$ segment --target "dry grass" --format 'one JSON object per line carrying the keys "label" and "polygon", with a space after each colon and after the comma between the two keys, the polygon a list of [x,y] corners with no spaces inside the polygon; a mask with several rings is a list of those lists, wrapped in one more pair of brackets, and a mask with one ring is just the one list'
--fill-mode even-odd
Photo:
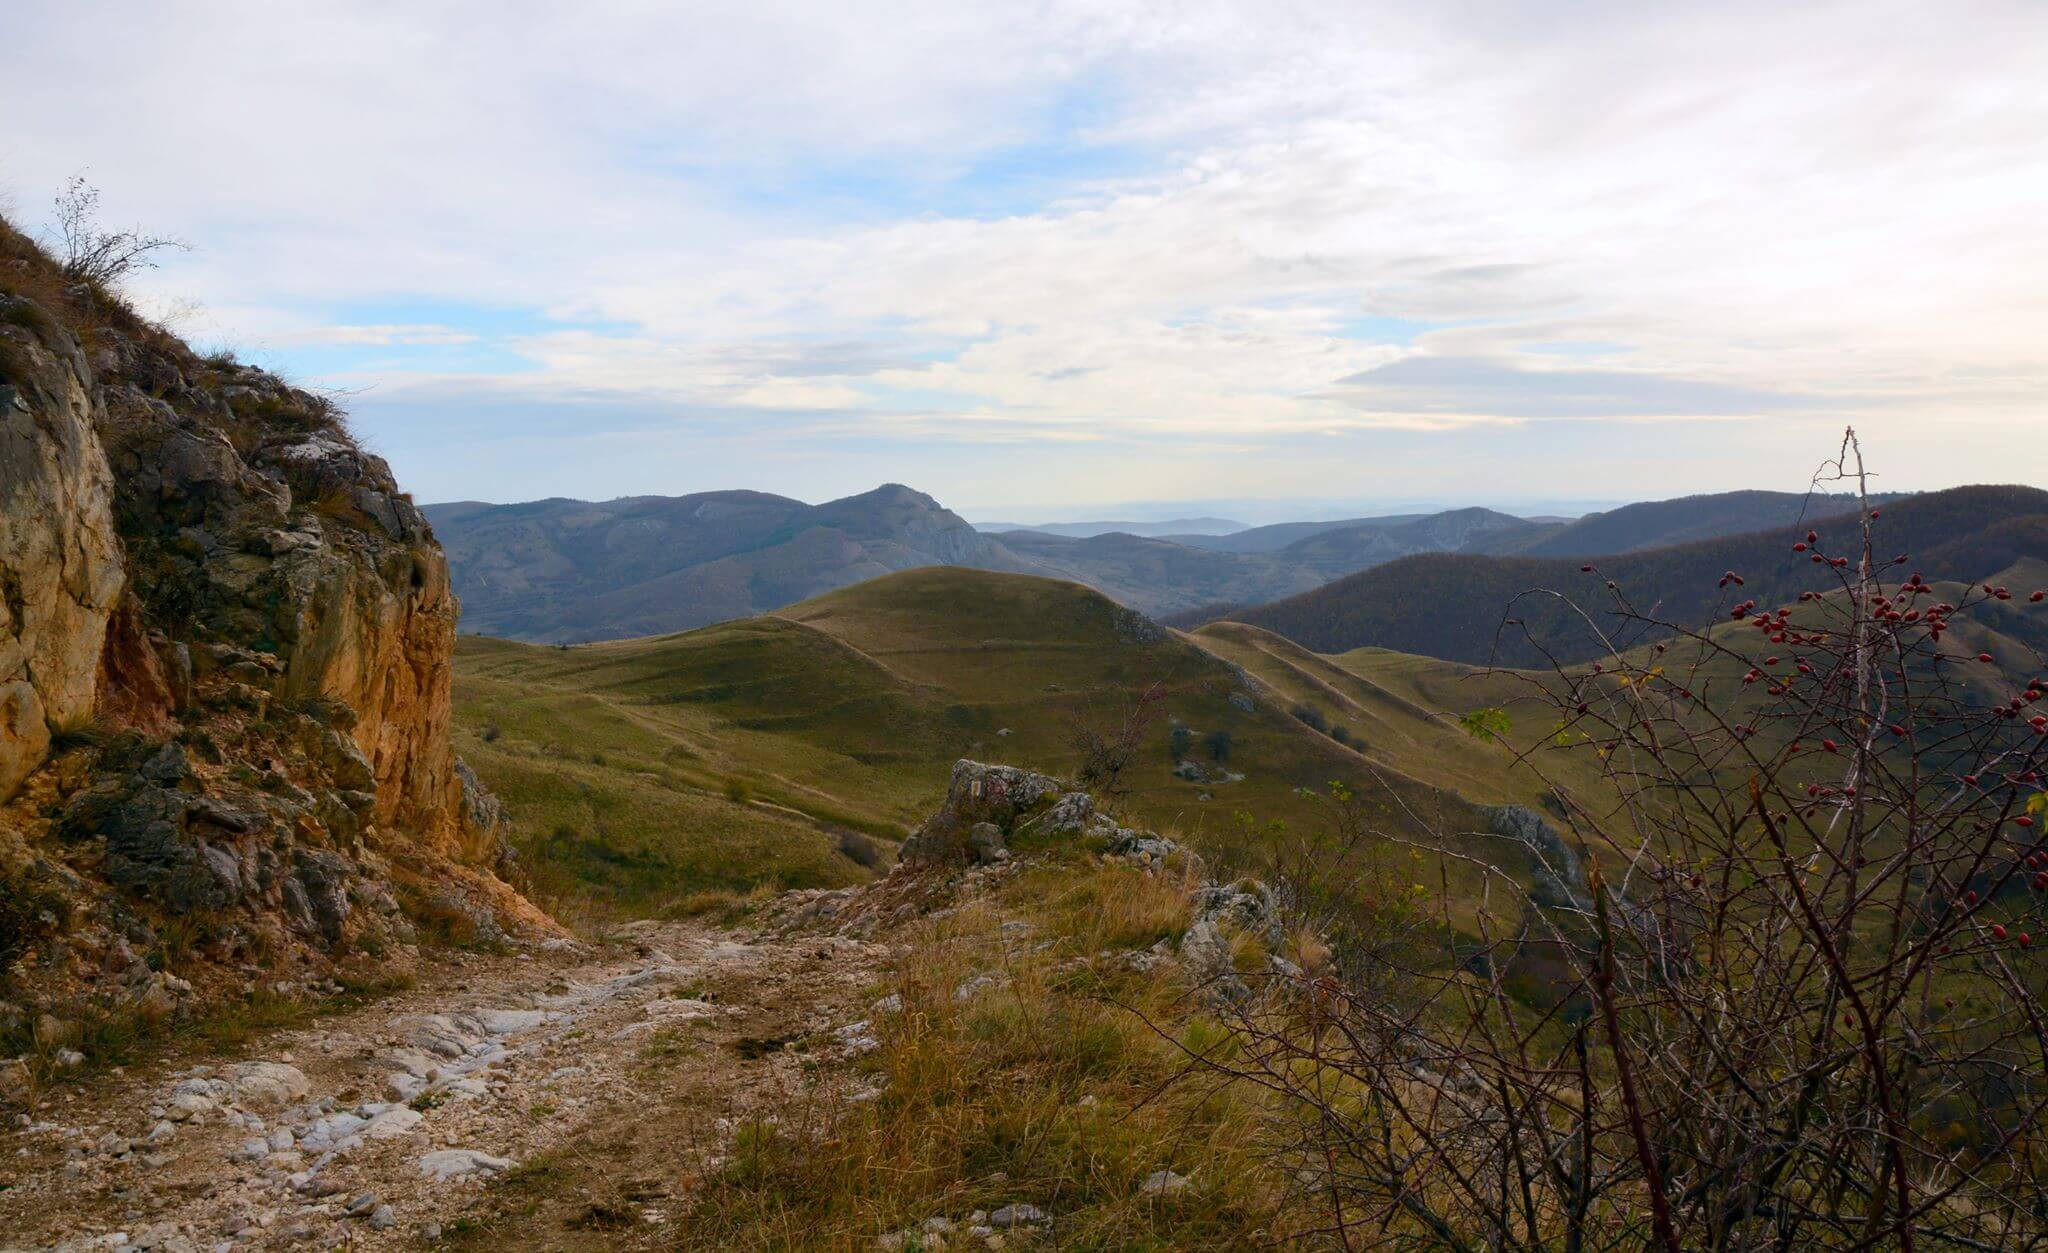
{"label": "dry grass", "polygon": [[[971,1213],[1026,1201],[1056,1217],[1044,1240],[1062,1247],[1133,1249],[1238,1248],[1283,1237],[1285,1187],[1255,1161],[1253,1133],[1263,1114],[1253,1093],[1191,1078],[1185,1052],[1226,1046],[1228,1034],[1177,979],[1091,959],[1097,950],[1141,948],[1178,932],[1189,912],[1187,882],[1179,872],[1154,875],[1077,856],[1021,876],[1000,893],[918,926],[890,987],[903,1006],[875,1023],[881,1047],[863,1063],[885,1086],[875,1099],[847,1104],[803,1098],[740,1130],[726,1164],[709,1178],[679,1238],[692,1248],[868,1248],[880,1236],[940,1215],[963,1225]],[[1194,1182],[1175,1196],[1147,1195],[1141,1184],[1159,1170],[1175,1170]]]}

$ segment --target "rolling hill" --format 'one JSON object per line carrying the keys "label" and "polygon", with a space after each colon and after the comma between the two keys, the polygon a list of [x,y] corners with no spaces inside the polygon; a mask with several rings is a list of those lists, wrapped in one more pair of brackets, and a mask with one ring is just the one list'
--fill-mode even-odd
{"label": "rolling hill", "polygon": [[940,799],[952,761],[969,756],[1068,774],[1075,763],[1070,739],[1075,718],[1102,719],[1132,691],[1163,684],[1164,714],[1148,733],[1132,772],[1131,812],[1236,857],[1255,858],[1233,815],[1244,812],[1312,837],[1320,821],[1316,803],[1299,793],[1341,779],[1370,794],[1383,830],[1409,830],[1408,811],[1445,815],[1456,829],[1473,824],[1468,803],[1528,799],[1508,781],[1509,751],[1474,742],[1460,753],[1467,773],[1421,783],[1403,767],[1438,755],[1446,724],[1419,706],[1385,715],[1409,739],[1352,749],[1294,717],[1292,694],[1246,674],[1228,654],[1167,632],[1091,590],[1063,581],[962,569],[932,568],[892,574],[770,614],[679,634],[563,648],[465,636],[457,649],[457,738],[467,760],[508,802],[522,859],[538,890],[555,899],[604,897],[636,913],[671,908],[695,891],[847,883],[888,862],[895,842]]}
{"label": "rolling hill", "polygon": [[[1593,659],[1606,650],[1566,597],[1574,598],[1604,628],[1618,625],[1602,582],[1613,579],[1638,608],[1666,621],[1698,625],[1726,615],[1726,605],[1751,596],[1770,604],[1822,585],[1808,554],[1792,551],[1810,527],[1804,524],[1618,555],[1600,560],[1592,573],[1573,558],[1502,557],[1471,554],[1415,555],[1344,578],[1297,597],[1234,612],[1230,618],[1269,630],[1321,654],[1367,647],[1386,648],[1476,665],[1540,666],[1550,658],[1571,662]],[[2020,486],[1977,486],[1911,497],[1884,508],[1876,534],[1883,553],[1909,555],[1931,576],[1977,581],[2005,570],[2016,558],[2043,556],[2038,544],[2048,526],[2048,492]],[[1854,517],[1839,515],[1811,523],[1827,553],[1849,547]],[[1717,585],[1729,570],[1745,578],[1740,588]]]}

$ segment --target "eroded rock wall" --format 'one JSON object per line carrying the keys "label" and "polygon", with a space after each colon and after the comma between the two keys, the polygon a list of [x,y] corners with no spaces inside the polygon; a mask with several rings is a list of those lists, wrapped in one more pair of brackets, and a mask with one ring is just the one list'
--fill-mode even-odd
{"label": "eroded rock wall", "polygon": [[0,895],[37,901],[35,909],[0,910],[0,981],[86,991],[153,979],[141,952],[164,949],[167,934],[219,964],[307,959],[410,942],[418,924],[470,934],[552,925],[498,878],[506,823],[496,801],[456,762],[449,739],[456,607],[442,550],[383,460],[361,450],[330,402],[226,357],[204,357],[63,272],[0,222]]}
{"label": "eroded rock wall", "polygon": [[112,478],[92,420],[90,372],[76,346],[57,333],[49,345],[37,331],[57,332],[55,324],[30,301],[0,296],[0,435],[0,801],[5,801],[47,755],[54,730],[88,719],[95,705],[97,671],[106,630],[124,583],[124,557],[112,523]]}

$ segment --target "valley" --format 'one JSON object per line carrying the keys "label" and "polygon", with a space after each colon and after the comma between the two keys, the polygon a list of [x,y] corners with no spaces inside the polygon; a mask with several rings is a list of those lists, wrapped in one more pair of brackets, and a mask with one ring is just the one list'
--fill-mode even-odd
{"label": "valley", "polygon": [[[982,529],[901,483],[817,504],[759,491],[417,506],[329,396],[184,340],[0,222],[0,1109],[0,1243],[43,1249],[442,1248],[1038,1249],[1836,1247],[2038,1247],[2048,907],[2048,491],[1991,483],[1869,497],[1751,490],[1639,502],[1579,518],[1522,518],[1490,507],[1245,527],[1220,517]],[[1829,482],[1864,481],[1853,429]]]}
{"label": "valley", "polygon": [[596,502],[553,500],[501,505],[465,501],[424,507],[445,547],[470,632],[540,643],[574,643],[660,634],[770,612],[822,593],[898,570],[938,565],[1037,575],[1083,583],[1147,615],[1192,626],[1232,611],[1311,594],[1328,582],[1418,553],[1587,555],[1636,551],[1765,528],[1775,520],[1817,517],[1848,502],[1821,494],[1739,492],[1633,505],[1569,522],[1529,521],[1486,508],[1257,527],[1224,533],[1134,534],[1083,524],[999,531],[973,527],[930,496],[897,483],[817,506],[763,492],[735,491]]}

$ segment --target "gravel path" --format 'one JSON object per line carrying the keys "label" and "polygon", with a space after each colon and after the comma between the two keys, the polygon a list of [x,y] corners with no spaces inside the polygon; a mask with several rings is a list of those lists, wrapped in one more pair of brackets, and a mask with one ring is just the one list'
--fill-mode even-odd
{"label": "gravel path", "polygon": [[[558,942],[509,955],[450,953],[419,986],[350,1013],[277,1033],[228,1058],[176,1057],[66,1089],[0,1140],[0,1248],[203,1250],[282,1247],[408,1247],[458,1229],[480,1205],[483,1183],[657,1113],[677,1163],[713,1166],[734,1119],[799,1089],[861,1083],[845,1062],[873,1045],[862,1021],[889,951],[845,937],[750,940],[698,923],[635,923],[603,947]],[[635,1220],[656,1241],[672,1199],[657,1177],[637,1195]]]}

